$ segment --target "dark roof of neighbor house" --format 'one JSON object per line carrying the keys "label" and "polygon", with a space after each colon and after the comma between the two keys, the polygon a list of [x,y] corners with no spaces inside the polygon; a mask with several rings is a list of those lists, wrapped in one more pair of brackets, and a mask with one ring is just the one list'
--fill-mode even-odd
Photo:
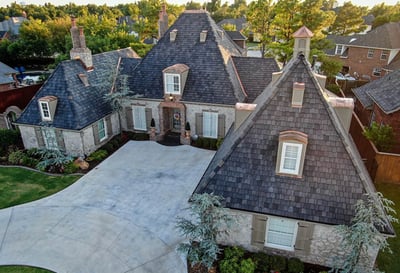
{"label": "dark roof of neighbor house", "polygon": [[14,81],[14,79],[10,75],[18,73],[17,72],[16,70],[1,62],[0,63],[0,84],[4,84],[13,83]]}
{"label": "dark roof of neighbor house", "polygon": [[232,57],[234,64],[239,76],[242,85],[247,95],[247,102],[253,102],[262,92],[272,80],[272,73],[280,71],[280,69],[275,59],[273,58],[244,57],[238,57],[234,56],[236,57]]}
{"label": "dark roof of neighbor house", "polygon": [[[244,101],[246,98],[236,74],[231,56],[242,56],[242,49],[236,45],[224,31],[218,27],[205,10],[189,10],[182,13],[175,22],[153,48],[147,54],[129,75],[129,87],[137,95],[152,99],[162,99],[164,94],[162,70],[176,64],[185,64],[190,68],[181,100],[189,102],[233,105],[239,101]],[[203,30],[207,30],[207,37],[205,42],[200,42],[200,34]],[[119,74],[124,75],[125,66],[132,67],[124,58],[122,66],[123,70]],[[171,43],[170,34],[173,30],[177,31],[176,39]]]}
{"label": "dark roof of neighbor house", "polygon": [[384,67],[385,70],[392,71],[399,69],[400,69],[400,53],[399,51],[396,55],[388,65]]}
{"label": "dark roof of neighbor house", "polygon": [[381,78],[366,84],[360,87],[353,89],[353,92],[358,99],[365,108],[371,108],[374,102],[387,114],[389,114],[400,110],[400,69],[388,74]]}
{"label": "dark roof of neighbor house", "polygon": [[[114,75],[116,68],[121,57],[129,57],[134,58],[139,56],[130,48],[125,49],[118,50],[97,54],[92,56],[94,69],[91,71],[87,71],[80,60],[70,60],[60,63],[35,96],[30,102],[17,121],[18,124],[42,125],[42,121],[38,103],[38,99],[45,96],[56,96],[58,99],[54,120],[50,123],[52,127],[74,130],[79,130],[93,123],[113,111],[111,105],[104,97],[111,89],[113,82],[112,76]],[[85,86],[79,75],[86,75],[90,86]]]}
{"label": "dark roof of neighbor house", "polygon": [[[329,224],[349,224],[354,214],[354,205],[367,192],[375,192],[374,187],[352,141],[344,130],[332,108],[327,102],[319,84],[314,77],[309,64],[302,55],[288,63],[278,81],[268,86],[255,102],[256,108],[237,130],[229,133],[205,172],[194,193],[212,192],[223,197],[228,208]],[[289,130],[300,131],[308,135],[308,141],[302,178],[276,175],[275,171],[277,157],[279,132]],[[300,109],[291,107],[292,88],[295,81],[305,83],[304,105]]]}
{"label": "dark roof of neighbor house", "polygon": [[8,32],[9,31],[0,31],[0,39],[5,38]]}
{"label": "dark roof of neighbor house", "polygon": [[225,31],[230,37],[231,39],[235,41],[238,40],[246,40],[247,38],[239,31]]}
{"label": "dark roof of neighbor house", "polygon": [[234,25],[236,31],[240,31],[244,29],[246,25],[247,22],[245,18],[241,17],[243,18],[235,18],[237,19],[232,18],[228,19],[224,19],[216,24],[219,26],[222,27],[225,25]]}

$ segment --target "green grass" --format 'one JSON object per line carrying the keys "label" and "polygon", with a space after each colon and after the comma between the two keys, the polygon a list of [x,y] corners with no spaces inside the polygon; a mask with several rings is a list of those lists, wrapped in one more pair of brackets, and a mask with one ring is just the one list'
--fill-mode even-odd
{"label": "green grass", "polygon": [[52,176],[28,170],[20,168],[6,168],[0,167],[0,209],[17,205],[40,199],[53,194],[67,187],[80,178],[79,176]]}
{"label": "green grass", "polygon": [[0,266],[0,273],[53,273],[53,271],[51,271],[39,268],[24,266]]}
{"label": "green grass", "polygon": [[[378,267],[381,271],[388,273],[395,273],[400,272],[400,223],[393,223],[394,228],[397,235],[397,237],[388,239],[389,244],[391,249],[393,253],[391,254],[387,252],[380,252],[377,259]],[[380,183],[376,185],[377,190],[381,192],[385,197],[395,202],[395,209],[397,213],[396,217],[400,219],[400,185]]]}

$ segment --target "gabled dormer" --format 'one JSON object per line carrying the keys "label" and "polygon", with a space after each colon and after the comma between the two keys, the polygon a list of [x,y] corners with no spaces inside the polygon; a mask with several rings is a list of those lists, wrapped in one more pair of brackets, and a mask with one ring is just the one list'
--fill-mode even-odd
{"label": "gabled dormer", "polygon": [[40,112],[42,120],[43,121],[53,121],[55,113],[58,100],[57,97],[53,96],[44,96],[46,97],[42,97],[38,100]]}
{"label": "gabled dormer", "polygon": [[164,92],[164,96],[169,96],[167,97],[176,96],[182,96],[189,70],[188,66],[184,64],[176,64],[171,66],[164,69],[163,72]]}

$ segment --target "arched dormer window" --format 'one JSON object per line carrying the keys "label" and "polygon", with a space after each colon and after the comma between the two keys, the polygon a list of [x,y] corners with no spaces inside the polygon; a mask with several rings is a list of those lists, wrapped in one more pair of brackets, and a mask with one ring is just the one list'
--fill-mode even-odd
{"label": "arched dormer window", "polygon": [[301,177],[303,170],[305,156],[308,140],[308,136],[302,132],[296,131],[285,131],[280,133],[279,138],[279,143],[277,159],[276,168],[276,173],[280,175],[288,175],[292,176]]}

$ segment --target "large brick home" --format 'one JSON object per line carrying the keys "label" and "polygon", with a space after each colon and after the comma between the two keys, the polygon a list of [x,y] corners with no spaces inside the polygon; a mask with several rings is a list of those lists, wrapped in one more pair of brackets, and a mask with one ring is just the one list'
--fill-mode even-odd
{"label": "large brick home", "polygon": [[366,80],[375,80],[385,75],[390,72],[400,68],[400,22],[391,22],[378,27],[365,34],[359,34],[348,36],[344,36],[328,35],[327,39],[331,40],[335,44],[335,48],[326,53],[334,58],[343,62],[343,66],[342,73]]}
{"label": "large brick home", "polygon": [[400,153],[400,69],[386,75],[379,79],[352,90],[356,98],[355,111],[358,117],[364,126],[370,126],[373,121],[374,121],[380,124],[390,125],[393,129],[395,136],[396,142],[393,148],[392,152]]}
{"label": "large brick home", "polygon": [[[323,87],[324,77],[314,74],[308,61],[308,51],[299,50],[296,45],[305,45],[310,36],[299,34],[295,40],[294,58],[286,65],[282,71],[252,104],[244,104],[236,113],[238,118],[233,129],[226,137],[193,193],[213,193],[224,198],[225,204],[236,218],[238,224],[229,235],[221,238],[221,243],[242,246],[250,250],[299,258],[305,262],[329,266],[333,266],[336,258],[347,255],[339,245],[340,239],[334,232],[336,225],[349,225],[355,213],[355,205],[358,200],[364,198],[364,194],[376,192],[374,186],[354,145],[341,121],[343,111],[336,108],[347,103],[352,99],[333,98]],[[364,264],[364,272],[370,272],[379,249],[369,248],[370,261]],[[351,118],[352,109],[345,114]],[[389,226],[388,233],[394,233]]]}

